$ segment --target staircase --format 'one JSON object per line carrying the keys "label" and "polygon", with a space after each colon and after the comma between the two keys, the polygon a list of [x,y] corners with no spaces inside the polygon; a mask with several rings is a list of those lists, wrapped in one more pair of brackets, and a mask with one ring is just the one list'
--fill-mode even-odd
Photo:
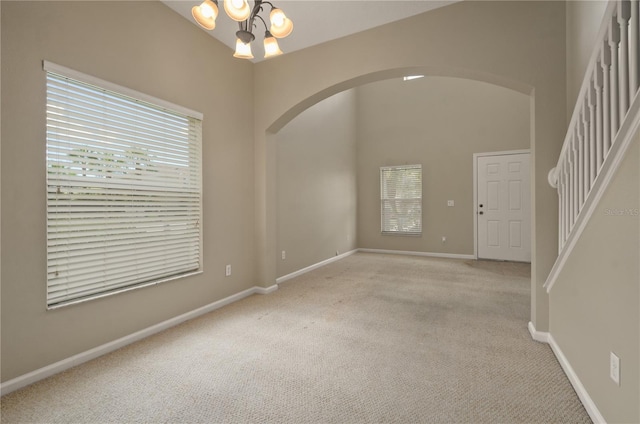
{"label": "staircase", "polygon": [[603,20],[556,167],[549,172],[548,179],[552,187],[557,188],[559,201],[558,256],[544,286],[549,293],[561,270],[615,173],[631,142],[633,135],[638,131],[640,122],[640,96],[638,96],[640,80],[640,34],[639,30],[640,0],[611,0],[605,12]]}

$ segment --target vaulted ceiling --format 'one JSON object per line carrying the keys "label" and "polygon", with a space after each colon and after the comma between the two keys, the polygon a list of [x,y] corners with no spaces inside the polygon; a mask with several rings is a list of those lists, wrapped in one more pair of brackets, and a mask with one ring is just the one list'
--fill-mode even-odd
{"label": "vaulted ceiling", "polygon": [[[293,33],[288,37],[278,41],[282,51],[288,53],[372,28],[445,6],[460,0],[335,0],[276,0],[272,2],[276,7],[281,8],[294,23]],[[237,24],[225,15],[220,4],[221,13],[216,22],[216,28],[208,33],[232,49],[235,47]],[[161,0],[169,7],[196,25],[191,15],[191,7],[200,4],[200,0]],[[257,40],[261,42],[264,29],[258,21],[255,32]],[[255,61],[263,60],[260,54],[255,54]],[[268,18],[268,5],[263,15]]]}

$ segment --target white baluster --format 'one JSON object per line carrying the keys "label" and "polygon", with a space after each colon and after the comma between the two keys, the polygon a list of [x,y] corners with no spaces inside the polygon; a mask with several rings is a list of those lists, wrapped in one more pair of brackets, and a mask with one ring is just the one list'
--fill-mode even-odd
{"label": "white baluster", "polygon": [[593,84],[590,83],[587,97],[589,118],[588,116],[589,136],[589,176],[590,186],[592,186],[596,176],[596,135],[595,102],[595,90]]}
{"label": "white baluster", "polygon": [[564,237],[564,210],[565,212],[564,203],[564,177],[561,162],[559,162],[556,167],[557,185],[558,193],[559,197],[558,202],[559,200],[559,230],[559,241],[562,241]]}
{"label": "white baluster", "polygon": [[557,180],[558,188],[558,201],[559,209],[558,221],[559,225],[558,234],[558,243],[559,251],[561,251],[564,245],[565,229],[565,222],[564,217],[566,213],[566,210],[564,202],[565,193],[564,186],[564,175],[562,171],[562,167],[560,166],[556,168],[558,175],[558,182]]}
{"label": "white baluster", "polygon": [[610,86],[611,100],[610,104],[611,108],[611,143],[615,142],[615,137],[620,126],[619,101],[619,81],[618,83],[619,74],[618,69],[619,65],[618,54],[620,38],[619,29],[615,15],[614,15],[609,25],[608,38],[610,55],[611,59],[610,78]]}
{"label": "white baluster", "polygon": [[560,187],[560,183],[558,180],[558,187],[556,187],[558,191],[558,253],[559,255],[562,250],[562,235],[561,237],[562,231],[562,188]]}
{"label": "white baluster", "polygon": [[573,206],[572,218],[574,225],[580,212],[581,204],[579,203],[578,188],[578,167],[579,169],[578,160],[577,141],[573,138],[571,141],[571,157],[572,157],[570,170],[571,174],[572,186],[571,190],[572,194],[571,201]]}
{"label": "white baluster", "polygon": [[570,221],[569,184],[568,171],[567,160],[564,160],[563,163],[564,185],[564,206],[565,210],[564,215],[564,241],[566,241],[570,232],[571,227],[570,225]]}
{"label": "white baluster", "polygon": [[581,110],[582,131],[583,139],[583,170],[584,198],[586,199],[589,193],[591,185],[590,182],[590,176],[589,172],[590,168],[589,163],[589,145],[590,141],[589,132],[589,128],[587,120],[587,113],[588,107],[586,103],[586,99],[585,97]]}
{"label": "white baluster", "polygon": [[639,13],[640,13],[638,0],[630,0],[629,41],[629,54],[630,76],[630,82],[629,86],[630,92],[630,101],[632,101],[638,89],[639,81],[639,46]]}
{"label": "white baluster", "polygon": [[630,4],[628,0],[621,0],[618,5],[618,20],[620,37],[619,60],[619,80],[620,88],[619,93],[620,107],[619,111],[620,115],[620,124],[626,115],[629,105],[629,44],[628,40],[629,38],[628,27],[630,16]]}
{"label": "white baluster", "polygon": [[562,216],[560,219],[560,227],[562,227],[562,232],[559,234],[564,246],[564,240],[566,239],[567,231],[567,222],[566,218],[568,214],[567,213],[567,204],[566,206],[567,195],[566,178],[564,172],[564,160],[558,164],[558,182],[562,188],[561,194],[560,205],[562,209]]}
{"label": "white baluster", "polygon": [[611,115],[610,82],[610,63],[611,58],[609,50],[609,43],[605,40],[601,46],[600,60],[603,90],[602,107],[603,125],[602,136],[603,134],[602,155],[603,159],[605,159],[611,144]]}
{"label": "white baluster", "polygon": [[576,128],[576,139],[578,143],[578,167],[577,171],[578,189],[578,201],[581,206],[583,204],[586,196],[585,187],[584,171],[585,155],[585,141],[583,136],[582,125],[578,125]]}
{"label": "white baluster", "polygon": [[595,136],[596,152],[596,167],[595,171],[597,175],[603,162],[603,94],[602,85],[603,87],[602,68],[598,61],[594,69],[593,82],[595,93],[595,130],[596,138]]}
{"label": "white baluster", "polygon": [[574,176],[572,172],[573,164],[573,154],[571,145],[569,145],[569,149],[567,151],[566,164],[568,181],[567,188],[568,210],[569,219],[568,223],[570,231],[574,224],[575,210],[575,205],[573,201],[574,183]]}

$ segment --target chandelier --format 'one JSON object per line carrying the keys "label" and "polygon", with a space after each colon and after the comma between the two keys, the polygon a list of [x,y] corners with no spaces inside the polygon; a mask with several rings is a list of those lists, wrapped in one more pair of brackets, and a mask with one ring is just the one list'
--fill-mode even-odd
{"label": "chandelier", "polygon": [[[284,13],[281,9],[277,8],[267,1],[259,0],[254,0],[254,6],[251,8],[247,0],[223,0],[225,11],[230,18],[238,22],[239,29],[236,33],[236,49],[234,54],[235,58],[251,59],[254,57],[251,51],[251,43],[255,38],[253,33],[256,17],[264,24],[265,29],[264,44],[265,58],[276,56],[283,53],[279,48],[276,38],[283,38],[289,35],[293,29],[293,23]],[[204,0],[201,4],[192,8],[192,16],[199,25],[208,30],[213,30],[218,13],[218,0]],[[263,4],[271,5],[269,18],[271,26],[267,27],[265,20],[258,14],[263,11]]]}

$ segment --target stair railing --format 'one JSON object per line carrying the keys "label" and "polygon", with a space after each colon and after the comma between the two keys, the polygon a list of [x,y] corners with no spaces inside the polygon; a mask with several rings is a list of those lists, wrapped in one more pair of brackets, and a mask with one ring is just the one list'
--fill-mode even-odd
{"label": "stair railing", "polygon": [[607,6],[594,50],[590,60],[557,164],[549,173],[548,180],[552,187],[557,188],[559,201],[558,257],[545,284],[547,291],[551,289],[570,252],[573,248],[626,151],[639,123],[640,44],[639,21],[640,17],[639,0],[611,0]]}

